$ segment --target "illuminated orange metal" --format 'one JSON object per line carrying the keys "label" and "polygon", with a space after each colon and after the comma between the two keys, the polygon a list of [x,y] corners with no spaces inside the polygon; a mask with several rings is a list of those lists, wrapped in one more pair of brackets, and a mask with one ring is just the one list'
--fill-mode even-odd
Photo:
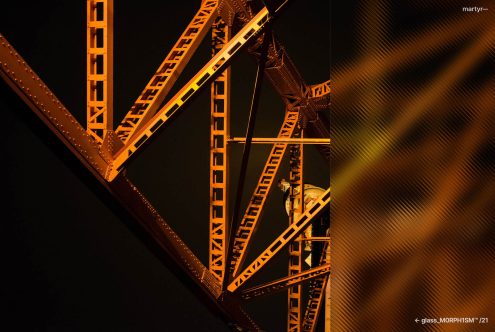
{"label": "illuminated orange metal", "polygon": [[278,253],[289,243],[294,240],[297,236],[303,232],[305,228],[309,226],[313,218],[317,216],[331,201],[330,188],[328,188],[309,209],[308,209],[291,225],[276,239],[272,242],[270,246],[267,248],[244,270],[229,284],[228,289],[230,292],[234,292],[262,268]]}
{"label": "illuminated orange metal", "polygon": [[317,267],[309,269],[294,275],[286,277],[261,285],[250,288],[245,290],[240,293],[241,298],[245,300],[250,300],[257,297],[268,295],[284,290],[291,287],[299,285],[307,281],[314,280],[315,278],[326,277],[330,271],[330,264],[324,264]]}
{"label": "illuminated orange metal", "polygon": [[309,87],[310,93],[309,97],[313,98],[322,97],[322,96],[330,94],[331,90],[330,85],[330,80],[329,80],[319,84],[312,85]]}
{"label": "illuminated orange metal", "polygon": [[[325,290],[325,307],[324,311],[325,317],[325,330],[326,332],[330,332],[331,328],[330,318],[331,316],[330,312],[331,302],[331,283],[332,279],[329,275],[327,282],[327,284]],[[327,247],[326,254],[326,260],[327,262],[331,262],[331,245],[330,243]]]}
{"label": "illuminated orange metal", "polygon": [[[297,219],[304,211],[304,196],[303,173],[303,144],[290,145],[289,159],[290,169],[290,185],[289,200],[290,204],[289,215],[289,225],[293,225]],[[302,289],[301,285],[288,287],[288,309],[287,330],[290,332],[299,332],[301,329],[301,321]],[[289,253],[288,264],[289,262],[288,275],[291,276],[302,273],[302,243],[297,241],[293,241],[288,245]],[[303,131],[301,128],[296,135],[303,139]],[[303,236],[299,235],[298,239],[300,240]]]}
{"label": "illuminated orange metal", "polygon": [[236,34],[196,75],[168,102],[160,110],[149,122],[132,137],[129,141],[115,156],[111,171],[107,180],[112,181],[122,169],[124,165],[133,154],[147,141],[174,115],[183,109],[183,105],[193,97],[204,86],[218,75],[222,70],[226,68],[229,62],[239,51],[244,45],[261,31],[268,21],[270,16],[268,10],[265,6],[259,13]]}
{"label": "illuminated orange metal", "polygon": [[[245,259],[248,248],[248,244],[256,230],[267,196],[271,188],[276,175],[287,147],[287,144],[275,144],[272,148],[251,198],[245,212],[235,236],[232,259],[232,263],[230,267],[231,273],[236,277]],[[279,138],[291,138],[298,119],[298,111],[294,110],[288,109],[285,115],[284,121],[278,135]]]}
{"label": "illuminated orange metal", "polygon": [[125,143],[144,125],[153,117],[173,85],[207,33],[209,28],[215,19],[215,15],[218,4],[218,0],[204,0],[199,10],[189,24],[144,89],[116,130],[117,135]]}
{"label": "illuminated orange metal", "polygon": [[98,153],[99,147],[95,140],[89,135],[58,99],[0,33],[0,75],[5,81],[22,99],[29,107],[43,122],[64,144],[91,173],[96,176],[104,176],[109,165],[102,156]]}
{"label": "illuminated orange metal", "polygon": [[314,332],[318,321],[318,317],[320,312],[323,305],[323,300],[328,282],[330,276],[326,275],[326,276],[316,278],[315,280],[311,281],[310,285],[309,296],[310,296],[303,321],[301,331],[305,332],[307,331]]}
{"label": "illuminated orange metal", "polygon": [[[331,141],[329,138],[252,138],[252,143],[257,144],[312,144],[317,145],[321,144],[325,145],[329,145]],[[234,137],[229,139],[229,142],[234,143],[241,143],[241,144],[245,143],[245,138],[241,137]]]}
{"label": "illuminated orange metal", "polygon": [[[227,245],[228,207],[228,187],[229,183],[227,138],[229,137],[230,117],[230,66],[221,73],[213,82],[211,86],[211,112],[210,135],[210,202],[209,206],[210,212],[209,268],[215,277],[222,283],[225,276],[226,266]],[[222,19],[218,17],[213,25],[212,32],[212,46],[213,56],[217,54],[228,41],[231,34],[231,28],[224,23]]]}
{"label": "illuminated orange metal", "polygon": [[[222,293],[220,285],[217,280],[159,214],[151,204],[138,189],[124,175],[120,175],[115,181],[109,183],[104,177],[108,167],[107,163],[101,155],[100,146],[92,139],[78,122],[19,55],[0,33],[0,76],[17,93],[33,112],[61,141],[89,172],[94,175],[94,179],[101,185],[101,189],[113,197],[113,201],[123,214],[127,215],[130,220],[134,220],[145,232],[148,240],[155,244],[158,256],[167,258],[164,262],[168,267],[181,273],[191,282],[186,285],[194,284],[193,290],[208,307],[214,307],[215,313],[219,314],[236,328],[251,331],[261,331],[260,327],[252,320],[231,295]],[[55,148],[56,143],[47,145]],[[73,171],[80,171],[78,167]],[[106,199],[110,198],[105,194]]]}
{"label": "illuminated orange metal", "polygon": [[[329,275],[324,275],[312,280],[310,284],[309,297],[307,306],[302,324],[302,332],[311,332],[315,331],[318,320],[319,314],[323,305],[323,299],[327,289],[327,285],[329,285]],[[323,254],[320,260],[320,266],[326,265],[330,266],[330,246],[328,241],[323,248]],[[324,313],[329,316],[329,297],[326,301],[326,305],[328,305],[328,312]],[[330,328],[329,325],[325,331],[329,331]]]}
{"label": "illuminated orange metal", "polygon": [[[95,177],[102,187],[116,199],[118,205],[141,225],[158,247],[159,254],[166,258],[172,268],[181,272],[197,286],[202,298],[236,328],[252,331],[261,330],[244,311],[239,300],[288,288],[289,296],[289,331],[299,331],[301,326],[301,283],[328,274],[330,265],[323,265],[302,272],[301,248],[302,244],[300,234],[330,202],[330,188],[302,215],[303,204],[299,204],[299,211],[291,209],[289,227],[245,270],[237,276],[280,163],[288,144],[299,144],[291,149],[291,188],[302,188],[302,144],[330,144],[327,133],[317,114],[319,99],[329,96],[329,81],[316,86],[305,86],[296,68],[275,38],[271,35],[265,73],[282,97],[287,107],[285,120],[277,138],[255,138],[252,142],[274,145],[237,233],[233,248],[234,258],[231,268],[235,268],[234,280],[228,287],[228,292],[222,292],[222,281],[227,278],[226,258],[227,254],[228,180],[228,161],[227,146],[229,142],[242,143],[242,139],[229,139],[230,61],[251,41],[258,39],[258,43],[252,43],[249,52],[256,55],[261,32],[281,7],[274,11],[263,8],[255,16],[246,1],[224,0],[203,0],[200,9],[159,68],[115,132],[113,132],[113,0],[87,0],[87,89],[87,130],[85,131],[0,35],[3,45],[0,51],[0,75],[47,125]],[[168,225],[138,189],[120,171],[130,157],[195,95],[211,82],[210,224],[209,268],[205,267],[186,245]],[[160,105],[205,35],[213,24],[213,58],[169,101],[159,110]],[[287,245],[290,256],[288,277],[238,293],[238,288]],[[294,129],[303,114],[311,121],[317,138],[292,138]],[[239,24],[240,31],[231,39],[231,29],[223,21],[235,22],[232,13],[244,15]],[[303,190],[291,193],[291,202],[303,202]],[[222,8],[230,7],[233,12],[225,16]]]}
{"label": "illuminated orange metal", "polygon": [[328,237],[305,237],[307,238],[297,239],[295,240],[297,241],[328,241],[331,239]]}
{"label": "illuminated orange metal", "polygon": [[[331,300],[330,295],[331,297],[331,281],[332,279],[330,275],[327,280],[327,284],[326,284],[324,297],[325,301],[324,313],[325,315],[325,330],[326,332],[330,332],[331,328],[331,324],[330,320],[331,314],[330,315]],[[327,260],[327,262],[330,262],[331,256],[330,251],[331,253],[331,246],[329,245],[326,252]],[[314,309],[318,314],[318,309]]]}
{"label": "illuminated orange metal", "polygon": [[[307,90],[308,106],[318,112],[324,111],[328,110],[330,106],[331,88],[330,83],[331,85],[331,80],[329,80],[322,83],[309,86]],[[329,154],[329,151],[325,153],[325,154]]]}
{"label": "illuminated orange metal", "polygon": [[97,142],[101,144],[108,131],[113,129],[113,0],[87,0],[87,131],[93,138]]}

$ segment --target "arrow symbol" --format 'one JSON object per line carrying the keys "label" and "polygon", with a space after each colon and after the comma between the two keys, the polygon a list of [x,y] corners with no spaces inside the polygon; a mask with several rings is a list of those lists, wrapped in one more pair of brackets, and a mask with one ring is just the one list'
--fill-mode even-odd
{"label": "arrow symbol", "polygon": [[418,317],[417,319],[416,317],[415,322],[418,323],[419,321]]}

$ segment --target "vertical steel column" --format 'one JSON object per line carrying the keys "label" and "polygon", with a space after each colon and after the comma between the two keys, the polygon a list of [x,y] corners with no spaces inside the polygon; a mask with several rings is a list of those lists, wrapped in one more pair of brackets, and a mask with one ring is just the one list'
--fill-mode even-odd
{"label": "vertical steel column", "polygon": [[[229,136],[230,86],[230,67],[227,67],[214,81],[211,86],[211,112],[210,135],[210,227],[209,254],[209,269],[216,278],[222,283],[225,277],[226,265],[228,225],[228,157],[227,140]],[[231,29],[219,16],[215,21],[212,27],[212,54],[213,56],[221,50],[231,37]]]}
{"label": "vertical steel column", "polygon": [[[330,278],[331,275],[327,275],[313,279],[310,284],[309,297],[307,306],[302,323],[302,332],[314,332],[318,323],[319,314],[322,307],[326,308],[325,319],[329,319],[329,300],[325,301],[327,305],[323,306],[324,298],[326,295],[326,291],[329,290]],[[319,262],[319,265],[330,264],[330,240],[324,246],[322,255]],[[330,330],[329,322],[326,322],[325,332],[329,332]]]}
{"label": "vertical steel column", "polygon": [[99,143],[102,143],[107,131],[113,129],[113,0],[87,0],[87,133]]}
{"label": "vertical steel column", "polygon": [[[332,275],[329,275],[328,277],[326,286],[325,291],[325,305],[324,309],[325,319],[325,330],[326,332],[330,332],[331,331],[330,314],[331,298],[330,300],[331,292],[330,290],[331,286],[331,279]],[[331,242],[330,242],[326,249],[326,262],[330,262]]]}
{"label": "vertical steel column", "polygon": [[[290,200],[289,223],[291,226],[301,216],[304,211],[304,193],[303,170],[303,143],[296,145],[290,145]],[[302,285],[293,286],[288,289],[288,323],[287,328],[289,332],[296,331],[301,331],[301,307],[302,301],[301,297],[302,289]],[[302,235],[298,235],[300,236],[289,244],[289,264],[288,275],[291,276],[302,272]],[[302,139],[303,133],[302,128],[298,134]]]}

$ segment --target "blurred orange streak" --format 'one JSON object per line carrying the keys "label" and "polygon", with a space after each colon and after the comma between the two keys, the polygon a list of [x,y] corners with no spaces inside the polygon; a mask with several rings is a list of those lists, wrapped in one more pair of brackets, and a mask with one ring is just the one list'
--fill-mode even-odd
{"label": "blurred orange streak", "polygon": [[424,88],[416,100],[406,107],[404,111],[393,124],[390,129],[376,135],[368,146],[362,148],[362,152],[358,159],[346,167],[343,172],[334,177],[333,185],[335,189],[335,195],[342,195],[344,191],[351,187],[356,180],[365,173],[364,170],[379,159],[410,127],[428,108],[446,93],[451,87],[456,85],[471,69],[473,69],[484,56],[491,51],[495,37],[495,29],[491,28],[479,37],[440,72],[434,80]]}
{"label": "blurred orange streak", "polygon": [[[382,185],[387,178],[400,177],[400,172],[406,172],[409,176],[404,181],[414,182],[419,176],[424,181],[426,180],[432,186],[438,180],[440,175],[444,174],[444,170],[433,166],[433,162],[438,163],[441,155],[446,153],[450,153],[451,142],[448,141],[432,128],[432,133],[429,139],[422,141],[420,145],[405,149],[389,156],[387,159],[383,159],[380,163],[376,163],[368,169],[366,175],[363,175],[360,182],[360,190],[353,193],[354,195],[358,195],[373,191],[376,186]],[[473,121],[479,121],[473,113],[486,112],[491,112],[495,107],[495,97],[492,95],[495,90],[495,85],[490,82],[482,90],[461,94],[457,93],[455,100],[448,102],[448,98],[443,102],[435,107],[429,115],[433,127],[442,119],[441,115],[445,116],[447,111],[452,111],[451,105],[469,107],[461,112],[466,114],[468,118],[473,118]],[[495,117],[492,116],[490,121],[483,122],[485,127],[490,128],[494,128],[491,124],[495,125]],[[429,163],[419,163],[420,160],[429,160]],[[479,110],[479,112],[473,112],[473,107]],[[409,170],[412,166],[416,172],[412,172]],[[355,200],[361,200],[356,197]],[[462,113],[456,111],[457,114]]]}
{"label": "blurred orange streak", "polygon": [[[409,216],[414,218],[409,220],[397,220],[395,215],[390,216],[389,221],[380,226],[384,228],[389,224],[402,224],[394,227],[394,233],[390,233],[382,242],[374,243],[377,238],[369,238],[368,241],[374,241],[368,245],[370,249],[369,255],[363,255],[357,250],[354,255],[350,254],[348,258],[355,264],[359,264],[367,260],[372,256],[377,257],[390,254],[391,252],[398,253],[405,251],[410,251],[412,247],[425,246],[427,241],[433,240],[442,228],[451,227],[452,223],[444,223],[451,212],[451,208],[458,197],[462,195],[469,183],[466,179],[468,172],[469,162],[479,143],[493,133],[484,126],[488,119],[494,115],[491,111],[484,111],[468,128],[460,140],[461,144],[454,160],[449,163],[450,167],[444,172],[444,176],[436,187],[437,191],[435,196],[424,209],[419,209]],[[491,85],[484,90],[485,95],[491,93],[492,89]],[[359,225],[356,225],[354,231],[358,231]]]}
{"label": "blurred orange streak", "polygon": [[378,75],[391,72],[403,66],[412,64],[426,57],[430,56],[435,52],[447,47],[453,43],[460,39],[466,39],[473,30],[477,30],[483,27],[486,27],[486,23],[493,20],[493,15],[485,15],[480,18],[479,17],[465,16],[461,19],[457,18],[450,19],[430,27],[413,37],[409,37],[397,43],[398,45],[392,48],[388,51],[383,51],[379,54],[370,54],[364,59],[360,60],[357,64],[336,69],[333,75],[333,79],[336,83],[334,90],[336,94],[342,94],[346,93],[348,89],[356,88],[357,84],[362,81]]}

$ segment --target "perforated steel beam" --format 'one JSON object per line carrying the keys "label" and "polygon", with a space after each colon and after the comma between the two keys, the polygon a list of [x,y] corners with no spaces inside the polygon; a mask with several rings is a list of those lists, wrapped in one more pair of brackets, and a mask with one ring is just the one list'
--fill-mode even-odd
{"label": "perforated steel beam", "polygon": [[[252,143],[255,144],[309,144],[318,145],[322,144],[325,145],[329,145],[331,141],[329,138],[261,138],[257,137],[252,139]],[[239,137],[234,137],[229,139],[229,142],[234,143],[238,143],[242,144],[245,143],[245,138]]]}
{"label": "perforated steel beam", "polygon": [[306,270],[297,274],[278,279],[274,281],[264,284],[247,289],[241,292],[240,295],[243,300],[250,300],[255,298],[273,294],[274,293],[282,291],[294,286],[299,285],[305,282],[328,275],[330,272],[330,264],[325,264],[320,266]]}
{"label": "perforated steel beam", "polygon": [[[268,28],[263,37],[263,44],[261,50],[262,53],[260,57],[257,69],[255,83],[250,108],[246,132],[245,141],[237,184],[237,188],[230,226],[228,248],[233,248],[235,237],[235,233],[240,223],[239,218],[241,200],[244,188],[251,146],[251,142],[254,131],[255,121],[258,109],[262,86],[267,55],[268,37],[270,31]],[[227,266],[230,266],[233,254],[233,250],[228,250],[227,257]],[[222,288],[225,289],[229,281],[227,277],[224,281]]]}
{"label": "perforated steel beam", "polygon": [[272,242],[270,246],[266,249],[245,269],[230,283],[227,289],[231,292],[235,292],[248,280],[261,269],[278,253],[289,243],[294,240],[297,236],[303,232],[305,228],[309,226],[313,218],[319,215],[330,202],[331,198],[329,187],[318,199],[315,204],[308,208],[296,222],[288,227],[279,237]]}
{"label": "perforated steel beam", "polygon": [[[0,75],[28,106],[33,112],[63,144],[82,164],[86,170],[93,174],[95,181],[99,186],[98,191],[103,199],[112,199],[112,204],[116,204],[125,215],[142,227],[156,253],[171,270],[178,274],[180,278],[207,307],[235,327],[251,331],[260,331],[261,329],[247,314],[240,306],[237,300],[229,294],[223,294],[217,280],[170,227],[144,196],[123,174],[110,183],[105,178],[107,162],[101,155],[100,148],[42,81],[17,53],[4,37],[0,34]],[[55,149],[53,141],[46,145]]]}
{"label": "perforated steel beam", "polygon": [[[280,43],[274,35],[269,46],[268,61],[266,72],[267,77],[284,102],[288,107],[299,106],[303,106],[301,109],[308,121],[308,137],[317,137],[326,138],[330,137],[330,132],[328,120],[325,114],[318,114],[318,105],[314,105],[307,99],[310,99],[307,93],[309,87],[304,80],[285,49]],[[235,22],[242,26],[246,20],[252,19],[252,13],[259,2],[255,1],[237,0],[223,0],[230,10],[219,11],[225,20],[232,19],[233,11],[241,17]],[[257,58],[260,54],[256,48],[250,48],[249,51],[251,55]],[[329,149],[325,148],[321,148],[320,150],[325,158],[329,159]]]}
{"label": "perforated steel beam", "polygon": [[116,130],[118,137],[125,143],[144,125],[153,117],[173,85],[200,44],[214,20],[216,16],[216,11],[218,4],[218,0],[205,0],[198,11],[180,37],[150,80]]}
{"label": "perforated steel beam", "polygon": [[[229,160],[227,142],[228,142],[230,122],[230,98],[231,72],[229,66],[214,81],[211,86],[211,100],[210,147],[210,202],[209,207],[210,211],[209,268],[213,275],[222,283],[225,276],[226,267],[228,223],[228,206],[229,170],[228,164]],[[219,16],[213,25],[212,32],[212,56],[216,55],[228,41],[231,36],[231,28],[225,24],[225,22]]]}
{"label": "perforated steel beam", "polygon": [[[234,243],[232,249],[233,252],[230,267],[231,275],[236,276],[242,267],[248,250],[250,241],[257,228],[258,222],[260,218],[269,192],[273,184],[274,179],[277,173],[283,157],[287,148],[287,144],[275,144],[272,148],[251,198],[246,209],[246,211],[236,232]],[[285,139],[291,137],[298,120],[298,110],[287,109],[284,120],[277,137]]]}
{"label": "perforated steel beam", "polygon": [[[325,288],[324,289],[325,307],[324,311],[325,317],[325,330],[326,332],[330,332],[331,328],[330,318],[331,318],[330,308],[331,306],[331,283],[332,279],[330,275],[327,280],[327,283]],[[331,246],[330,244],[327,248],[326,253],[326,257],[327,262],[331,262]],[[317,313],[319,312],[318,310]]]}
{"label": "perforated steel beam", "polygon": [[[225,250],[225,236],[216,237],[223,244],[214,247],[211,243],[219,241],[210,240],[210,262],[209,269],[202,265],[188,248],[168,226],[142,194],[119,171],[128,158],[134,155],[165,122],[180,110],[200,90],[214,79],[219,83],[222,78],[221,73],[230,60],[251,40],[257,38],[264,26],[270,19],[271,12],[251,29],[241,30],[247,33],[236,43],[229,43],[217,52],[225,56],[210,67],[206,66],[169,102],[153,117],[169,88],[181,70],[180,66],[185,64],[189,59],[185,53],[191,54],[201,38],[202,29],[189,31],[189,39],[181,37],[176,45],[182,43],[182,51],[174,47],[173,56],[167,58],[145,89],[136,102],[134,111],[122,124],[125,129],[119,130],[120,137],[129,143],[127,147],[121,148],[122,144],[112,131],[112,124],[107,121],[101,130],[100,125],[102,112],[90,118],[88,110],[88,130],[91,120],[95,125],[90,133],[97,142],[92,142],[79,133],[77,122],[68,113],[52,111],[52,106],[57,106],[57,102],[53,95],[46,91],[41,103],[29,94],[29,87],[25,92],[23,80],[9,74],[8,70],[0,72],[37,113],[94,175],[98,181],[119,203],[134,218],[138,221],[160,248],[164,257],[168,260],[173,268],[179,270],[199,288],[199,296],[207,298],[206,302],[217,309],[227,321],[234,321],[236,326],[248,330],[259,330],[255,323],[245,314],[237,301],[239,295],[228,292],[222,293],[219,286],[226,273]],[[271,80],[277,84],[277,91],[285,91],[283,98],[288,106],[303,109],[308,119],[314,123],[318,123],[318,117],[312,118],[319,106],[315,104],[315,98],[325,97],[329,94],[323,91],[318,97],[307,95],[308,87],[292,79],[299,74],[290,67],[292,65],[285,52],[273,37],[269,51],[269,65],[266,72],[272,73]],[[88,50],[88,60],[94,67],[91,78],[88,64],[88,81],[93,80],[89,85],[93,90],[96,101],[91,105],[100,107],[97,87],[109,82],[99,75],[107,75],[98,69],[100,59],[104,59],[105,51],[90,50],[95,57],[92,61]],[[294,233],[303,231],[301,224],[306,222],[298,219],[264,253],[272,257],[290,242],[298,244],[300,249],[301,242],[295,242]],[[220,204],[225,217],[227,214],[226,187],[220,188],[223,196],[219,201],[217,186],[210,185],[211,205]],[[250,267],[241,273],[240,285],[265,264],[267,256],[262,254]],[[220,128],[213,118],[212,134],[220,135],[225,147],[227,143],[228,131]],[[209,233],[218,235],[227,233],[226,225],[213,224]],[[290,141],[290,135],[287,141],[264,139],[258,143],[275,143],[274,148],[281,143],[309,143],[309,141]],[[214,153],[222,153],[226,165],[227,157],[220,147],[212,145],[211,154],[212,160],[218,157]],[[209,20],[214,17],[211,10],[206,18],[202,13],[196,24],[210,24]],[[301,218],[310,218],[308,222],[321,211],[322,207],[318,206],[312,213]],[[228,98],[217,89],[213,94],[214,99]],[[259,47],[255,43],[250,51],[258,57]],[[202,0],[203,6],[207,3],[216,5],[216,1]],[[98,43],[98,33],[93,29],[95,37],[94,43]],[[273,174],[270,179],[264,179],[263,186],[267,185],[266,181],[273,181]],[[96,22],[92,28],[100,29],[101,24]],[[171,65],[175,60],[180,61],[181,55],[183,61],[173,66]],[[107,1],[89,0],[94,3],[107,3]],[[215,162],[211,169],[224,164]],[[108,70],[112,64],[106,64],[102,67]],[[100,99],[111,96],[110,91]],[[247,4],[245,0],[239,0],[243,6]],[[297,94],[290,90],[297,86]],[[291,271],[297,276],[302,272]],[[222,176],[228,177],[226,169]],[[115,161],[114,158],[121,157],[120,161]],[[259,207],[259,201],[252,207]],[[110,45],[107,40],[103,45]],[[106,110],[111,110],[107,103]],[[6,68],[10,63],[5,62]],[[88,20],[88,34],[90,29]],[[51,97],[53,103],[48,102]],[[233,284],[238,287],[234,280]]]}
{"label": "perforated steel beam", "polygon": [[309,103],[314,110],[318,112],[324,111],[328,110],[330,106],[331,96],[331,81],[329,80],[322,83],[309,86],[307,95]]}
{"label": "perforated steel beam", "polygon": [[87,132],[97,143],[101,144],[108,131],[113,129],[113,0],[87,0]]}
{"label": "perforated steel beam", "polygon": [[109,166],[107,161],[98,153],[99,147],[95,140],[82,128],[76,120],[29,66],[8,42],[5,37],[0,34],[0,74],[4,80],[37,115],[49,128],[85,166],[92,173],[96,176],[104,176]]}
{"label": "perforated steel beam", "polygon": [[[302,143],[295,145],[290,145],[289,154],[290,178],[289,177],[290,187],[289,198],[290,202],[289,217],[289,225],[293,225],[297,219],[301,216],[304,211],[304,199],[303,162],[304,152]],[[301,285],[296,285],[288,289],[288,307],[287,330],[290,332],[300,332],[302,320],[301,314],[302,300],[302,289]],[[302,243],[299,241],[292,241],[288,246],[288,276],[299,275],[302,271]],[[303,138],[303,130],[299,128],[296,134],[299,138]],[[300,234],[296,240],[302,237]]]}
{"label": "perforated steel beam", "polygon": [[324,277],[319,276],[314,280],[312,281],[310,287],[308,304],[307,306],[302,324],[302,328],[301,331],[307,332],[311,331],[311,332],[315,331],[318,320],[319,314],[323,305],[323,299],[325,292],[326,287],[328,283],[329,275],[323,276]]}
{"label": "perforated steel beam", "polygon": [[309,97],[312,98],[316,98],[320,97],[327,96],[330,94],[331,90],[330,83],[332,82],[329,80],[322,83],[309,86]]}
{"label": "perforated steel beam", "polygon": [[134,135],[124,147],[115,154],[110,175],[107,180],[112,181],[123,168],[125,164],[131,157],[157,134],[159,130],[172,116],[176,115],[183,109],[185,104],[193,98],[200,90],[214,79],[224,70],[235,55],[255,36],[262,30],[270,19],[267,8],[262,8],[256,16],[237,33],[201,70],[167,103],[160,110],[147,124]]}
{"label": "perforated steel beam", "polygon": [[[309,293],[309,297],[302,324],[302,331],[307,332],[311,331],[311,332],[315,331],[318,320],[319,315],[323,306],[323,300],[330,276],[328,275],[322,275],[324,276],[319,276],[311,281]],[[330,265],[330,257],[329,253],[330,249],[330,242],[327,242],[324,246],[322,255],[320,259],[320,266],[325,264]],[[329,331],[329,327],[325,331]],[[329,312],[324,314],[329,315]]]}

